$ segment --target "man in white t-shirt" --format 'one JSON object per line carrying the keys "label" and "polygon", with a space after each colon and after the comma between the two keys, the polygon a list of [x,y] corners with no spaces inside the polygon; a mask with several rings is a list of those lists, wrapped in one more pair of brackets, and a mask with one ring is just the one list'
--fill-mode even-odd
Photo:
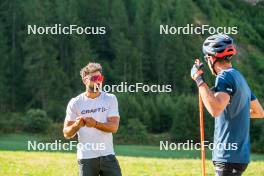
{"label": "man in white t-shirt", "polygon": [[67,107],[63,131],[65,138],[73,138],[77,132],[78,135],[77,156],[79,168],[79,176],[121,176],[121,170],[117,159],[116,159],[113,147],[113,138],[112,133],[116,133],[118,129],[120,119],[119,115],[117,98],[112,94],[106,93],[100,90],[104,78],[102,75],[102,68],[100,64],[96,63],[90,63],[81,69],[80,73],[82,80],[86,87],[86,91],[85,92],[70,100]]}

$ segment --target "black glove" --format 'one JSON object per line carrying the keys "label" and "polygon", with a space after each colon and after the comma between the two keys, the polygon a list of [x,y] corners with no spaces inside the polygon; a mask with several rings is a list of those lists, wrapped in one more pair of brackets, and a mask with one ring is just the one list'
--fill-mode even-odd
{"label": "black glove", "polygon": [[205,83],[203,75],[204,74],[203,67],[204,66],[203,63],[200,62],[198,58],[197,60],[196,58],[195,63],[192,68],[191,71],[191,76],[192,78],[196,83],[198,87],[202,85],[204,83]]}

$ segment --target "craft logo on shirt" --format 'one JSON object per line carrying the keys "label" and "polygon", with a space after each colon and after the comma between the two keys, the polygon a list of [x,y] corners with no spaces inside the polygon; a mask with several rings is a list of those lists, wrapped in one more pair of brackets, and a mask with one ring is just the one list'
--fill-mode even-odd
{"label": "craft logo on shirt", "polygon": [[107,110],[109,110],[103,107],[100,108],[91,109],[85,110],[83,110],[82,109],[81,114],[94,113],[99,112],[103,112]]}

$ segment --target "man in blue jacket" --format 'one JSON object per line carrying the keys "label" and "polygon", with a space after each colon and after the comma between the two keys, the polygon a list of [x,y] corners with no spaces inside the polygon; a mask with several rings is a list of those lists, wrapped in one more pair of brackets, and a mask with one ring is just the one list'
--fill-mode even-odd
{"label": "man in blue jacket", "polygon": [[250,139],[249,134],[250,118],[264,118],[264,113],[263,108],[249,87],[244,77],[237,69],[233,68],[231,62],[232,56],[236,54],[236,50],[233,44],[233,39],[227,35],[221,34],[217,34],[207,38],[203,44],[203,50],[205,61],[211,70],[212,74],[216,76],[215,85],[213,90],[208,87],[203,77],[204,72],[202,68],[203,64],[197,58],[191,72],[191,77],[196,82],[204,104],[206,108],[213,117],[215,117],[214,142],[214,147],[212,159],[215,167],[216,176],[241,176],[244,171],[245,171],[250,160]]}

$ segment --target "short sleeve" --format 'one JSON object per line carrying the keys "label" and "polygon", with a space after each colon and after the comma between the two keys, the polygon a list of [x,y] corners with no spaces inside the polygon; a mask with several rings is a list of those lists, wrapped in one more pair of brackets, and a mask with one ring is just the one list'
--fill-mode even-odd
{"label": "short sleeve", "polygon": [[109,107],[109,109],[107,115],[107,117],[115,116],[119,116],[118,102],[116,97],[114,94],[111,98],[109,104],[110,102]]}
{"label": "short sleeve", "polygon": [[251,101],[253,101],[257,99],[253,92],[251,90]]}
{"label": "short sleeve", "polygon": [[75,121],[78,115],[77,112],[76,105],[74,99],[71,99],[68,104],[67,107],[66,111],[66,115],[65,119],[69,121]]}
{"label": "short sleeve", "polygon": [[232,79],[228,77],[228,74],[223,74],[218,76],[217,76],[215,84],[215,89],[214,87],[215,92],[224,92],[230,95],[230,96],[234,95],[235,89],[232,83]]}

